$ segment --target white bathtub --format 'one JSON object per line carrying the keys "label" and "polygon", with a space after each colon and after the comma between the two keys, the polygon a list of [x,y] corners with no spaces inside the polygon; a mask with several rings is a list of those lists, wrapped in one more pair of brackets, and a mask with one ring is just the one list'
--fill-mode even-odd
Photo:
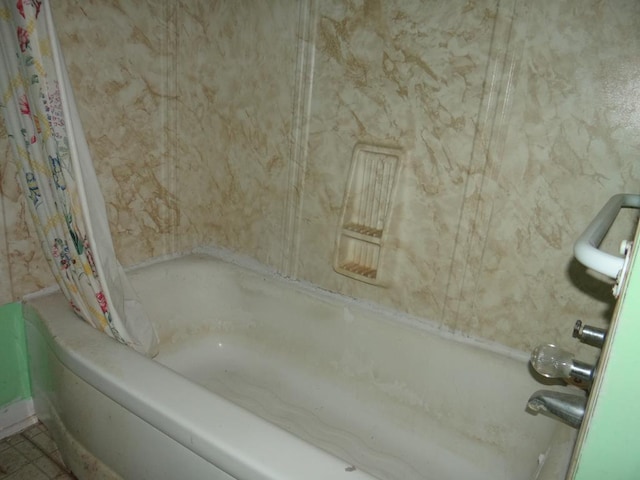
{"label": "white bathtub", "polygon": [[151,361],[85,325],[71,313],[59,292],[30,299],[24,304],[35,406],[38,416],[51,429],[67,464],[80,479],[122,478],[134,480],[159,479],[327,480],[332,479],[526,480],[563,478],[574,437],[570,429],[548,418],[531,416],[523,410],[530,393],[541,387],[529,375],[524,356],[447,334],[413,319],[280,278],[263,269],[249,269],[208,255],[196,254],[152,264],[130,272],[130,277],[161,337],[160,355]]}

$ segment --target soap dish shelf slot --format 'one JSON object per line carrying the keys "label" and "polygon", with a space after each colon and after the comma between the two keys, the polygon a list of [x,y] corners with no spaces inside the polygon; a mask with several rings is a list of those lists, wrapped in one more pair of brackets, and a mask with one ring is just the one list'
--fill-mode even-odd
{"label": "soap dish shelf slot", "polygon": [[343,226],[342,230],[342,234],[353,238],[378,245],[380,245],[383,231],[381,229],[377,229],[363,225],[351,224]]}
{"label": "soap dish shelf slot", "polygon": [[386,234],[397,180],[398,171],[402,156],[402,150],[392,148],[360,144],[355,147],[351,161],[351,166],[344,199],[341,218],[336,241],[334,260],[334,270],[338,273],[371,284],[380,284],[380,270],[381,252]]}

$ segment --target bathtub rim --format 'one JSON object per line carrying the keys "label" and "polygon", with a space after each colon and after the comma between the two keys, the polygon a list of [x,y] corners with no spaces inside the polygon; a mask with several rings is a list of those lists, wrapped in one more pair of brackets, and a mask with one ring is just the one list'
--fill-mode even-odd
{"label": "bathtub rim", "polygon": [[154,258],[126,270],[128,274],[140,268],[191,255],[201,255],[223,261],[269,277],[308,294],[340,301],[347,306],[351,306],[373,314],[388,322],[396,322],[406,327],[413,328],[430,335],[452,342],[498,355],[523,364],[528,364],[530,359],[530,352],[523,351],[491,340],[475,337],[437,322],[427,317],[421,317],[400,311],[393,307],[377,303],[371,300],[358,298],[339,293],[317,285],[309,281],[285,276],[274,268],[266,265],[251,257],[245,256],[224,248],[216,246],[201,246],[182,254]]}
{"label": "bathtub rim", "polygon": [[[356,480],[370,480],[374,478],[364,472],[352,469],[352,465],[308,443],[194,383],[168,368],[104,335],[79,319],[69,308],[62,294],[58,293],[23,302],[24,318],[38,330],[59,362],[97,390],[177,442],[235,478],[245,479],[283,480],[341,478]],[[110,360],[110,365],[101,364],[91,357],[97,343]],[[205,405],[207,411],[224,411],[224,416],[200,416]],[[239,434],[248,423],[251,428],[250,438]],[[166,389],[166,379],[171,379],[173,389]],[[185,406],[184,391],[189,394],[189,406]],[[52,323],[46,316],[61,317]],[[135,370],[128,366],[133,362],[139,365]],[[162,383],[151,381],[161,376]],[[311,472],[308,465],[315,465]]]}
{"label": "bathtub rim", "polygon": [[[268,266],[253,258],[219,246],[199,246],[190,250],[157,256],[124,268],[126,274],[133,273],[140,269],[194,255],[199,255],[222,261],[274,279],[311,295],[328,297],[334,299],[338,299],[346,305],[351,306],[375,313],[386,321],[398,322],[403,325],[449,341],[495,354],[515,361],[525,365],[529,363],[530,353],[492,340],[471,336],[463,332],[438,323],[426,317],[421,317],[400,311],[392,307],[376,303],[370,300],[353,297],[321,287],[311,282],[286,276],[273,267]],[[32,302],[44,297],[60,292],[60,288],[56,284],[22,296],[22,303]]]}

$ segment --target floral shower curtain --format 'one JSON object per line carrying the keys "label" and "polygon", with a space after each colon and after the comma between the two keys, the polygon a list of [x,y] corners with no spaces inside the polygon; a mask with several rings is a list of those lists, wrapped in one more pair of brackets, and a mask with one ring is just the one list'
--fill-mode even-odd
{"label": "floral shower curtain", "polygon": [[76,313],[99,330],[149,356],[157,354],[157,336],[115,256],[104,204],[67,75],[54,27],[48,0],[0,0],[0,104],[18,167],[18,176],[41,244],[55,278]]}

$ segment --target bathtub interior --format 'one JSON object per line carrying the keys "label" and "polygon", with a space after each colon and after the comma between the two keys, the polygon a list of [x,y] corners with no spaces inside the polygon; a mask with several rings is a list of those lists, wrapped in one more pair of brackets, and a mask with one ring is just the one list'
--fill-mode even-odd
{"label": "bathtub interior", "polygon": [[65,462],[81,480],[118,479],[153,480],[197,479],[224,480],[296,480],[303,478],[310,480],[372,480],[371,476],[356,469],[350,464],[288,433],[271,423],[209,391],[170,369],[107,337],[74,316],[62,294],[53,294],[29,301],[25,306],[30,369],[37,415],[50,430],[59,446]]}
{"label": "bathtub interior", "polygon": [[[213,480],[233,480],[233,478],[163,432],[137,414],[122,406],[128,402],[118,401],[97,389],[105,387],[98,381],[95,386],[73,371],[72,365],[52,340],[52,335],[65,337],[64,327],[52,329],[47,314],[64,315],[66,303],[60,294],[26,306],[25,311],[31,377],[35,407],[40,421],[46,425],[55,440],[64,462],[79,480],[166,480],[180,478],[205,478]],[[129,349],[109,339],[71,316],[66,316],[67,325],[89,333],[87,345],[81,347],[94,353],[101,351],[99,344],[106,341],[108,357],[98,353],[96,360],[103,365],[106,373],[117,373],[125,364],[133,368]],[[67,337],[62,348],[75,347],[73,337]],[[124,353],[122,362],[113,361],[112,354]],[[79,350],[74,355],[81,359],[87,353]],[[123,379],[122,383],[129,391],[127,380]]]}
{"label": "bathtub interior", "polygon": [[162,343],[157,361],[224,398],[373,475],[385,479],[456,479],[460,478],[526,480],[537,478],[558,425],[550,419],[528,415],[523,408],[529,395],[540,386],[529,375],[525,360],[517,354],[430,329],[414,319],[278,277],[265,270],[244,268],[202,253],[151,265],[130,273],[130,277],[157,329]]}

